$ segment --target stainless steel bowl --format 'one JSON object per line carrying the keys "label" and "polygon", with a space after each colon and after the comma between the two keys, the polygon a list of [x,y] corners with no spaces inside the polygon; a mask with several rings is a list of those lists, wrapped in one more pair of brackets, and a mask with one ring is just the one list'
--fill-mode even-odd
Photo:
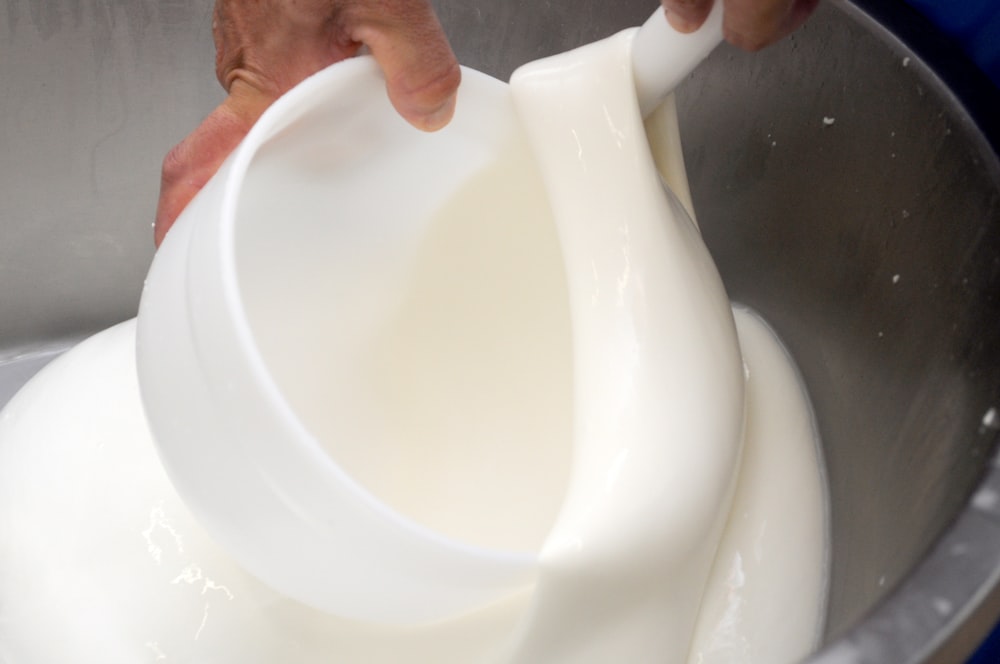
{"label": "stainless steel bowl", "polygon": [[[680,90],[682,123],[693,190],[704,233],[733,298],[761,310],[783,336],[802,370],[814,400],[829,473],[833,524],[833,559],[826,643],[815,662],[955,662],[968,655],[1000,616],[1000,470],[993,456],[998,426],[987,415],[1000,398],[1000,93],[902,2],[865,0],[860,5],[831,1],[798,34],[756,56],[722,47]],[[71,340],[133,315],[149,258],[160,158],[222,97],[214,80],[209,0],[80,3],[76,0],[1,0],[0,10],[0,259],[0,402]],[[581,0],[553,3],[534,0],[438,0],[436,6],[462,62],[503,78],[526,60],[573,47],[638,23],[656,6],[652,0]]]}

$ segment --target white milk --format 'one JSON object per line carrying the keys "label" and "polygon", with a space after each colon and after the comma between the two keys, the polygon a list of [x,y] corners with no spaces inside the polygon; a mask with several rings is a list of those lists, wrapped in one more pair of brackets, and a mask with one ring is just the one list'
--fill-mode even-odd
{"label": "white milk", "polygon": [[[444,625],[417,630],[396,630],[354,623],[327,616],[277,595],[238,568],[206,534],[175,493],[159,463],[143,417],[134,366],[134,322],[128,322],[94,336],[48,366],[19,393],[0,416],[0,663],[8,664],[124,664],[171,661],[254,664],[342,662],[460,664],[499,661],[530,602],[527,596]],[[706,590],[688,661],[771,664],[796,661],[816,645],[823,611],[826,535],[823,486],[808,405],[792,364],[764,325],[747,312],[735,312],[748,373],[748,430],[734,504]],[[655,648],[649,646],[638,661],[667,662]],[[604,637],[598,632],[577,632],[581,646]]]}
{"label": "white milk", "polygon": [[[525,73],[518,91],[565,243],[568,284],[551,268],[560,254],[546,215],[521,218],[512,196],[492,201],[487,214],[467,215],[477,182],[441,211],[422,254],[413,261],[413,291],[362,363],[373,378],[365,388],[382,397],[396,442],[414,428],[421,433],[419,450],[396,449],[401,461],[387,471],[362,448],[344,463],[395,506],[456,536],[495,543],[521,538],[525,546],[544,541],[541,578],[535,590],[445,624],[407,630],[359,624],[322,614],[283,598],[244,573],[210,540],[179,499],[160,467],[142,415],[134,367],[134,323],[122,324],[91,338],[41,371],[0,414],[0,662],[6,664],[170,662],[316,662],[415,663],[636,661],[641,662],[792,662],[809,652],[820,636],[826,574],[825,491],[809,405],[793,365],[766,326],[747,311],[731,315],[713,267],[692,223],[661,197],[631,93],[626,34]],[[689,206],[669,107],[651,123],[667,148],[656,160]],[[484,291],[512,308],[509,330],[530,330],[539,310],[557,309],[527,349],[519,348],[480,297]],[[523,514],[538,500],[540,516],[527,528],[495,516],[514,495]],[[574,366],[569,366],[566,302],[573,302]],[[455,242],[476,246],[469,263],[453,264]],[[504,415],[542,400],[546,412],[521,414],[511,425]],[[504,427],[495,437],[467,432],[483,425],[480,417]],[[533,261],[516,261],[519,238],[530,238]],[[467,345],[437,335],[454,328],[476,341]],[[494,175],[524,167],[513,152]],[[491,401],[467,394],[469,384],[502,397]],[[447,490],[425,498],[422,486],[441,482]],[[518,307],[510,292],[541,298]],[[525,380],[524,368],[540,365],[543,373]],[[573,144],[560,144],[571,124]]]}
{"label": "white milk", "polygon": [[689,658],[690,664],[742,664],[798,661],[815,647],[822,630],[828,567],[826,488],[810,405],[794,364],[766,324],[748,310],[736,308],[735,316],[748,375],[746,443],[731,514],[718,550],[702,604]]}
{"label": "white milk", "polygon": [[[725,289],[699,233],[680,205],[665,196],[648,144],[631,77],[630,32],[522,67],[511,79],[513,97],[547,187],[566,265],[574,348],[574,462],[566,501],[541,553],[541,572],[524,631],[514,650],[517,661],[634,662],[654,651],[671,663],[684,659],[729,505],[742,449],[744,382],[739,345]],[[600,634],[601,638],[580,640],[579,633]]]}
{"label": "white milk", "polygon": [[243,572],[205,533],[177,495],[161,467],[144,420],[135,369],[134,320],[95,335],[46,367],[19,392],[0,416],[0,658],[4,664],[136,664],[144,662],[186,662],[192,664],[308,664],[333,661],[374,663],[393,662],[459,663],[484,661],[500,648],[513,619],[510,607],[497,607],[457,625],[419,631],[391,630],[334,619],[282,597]]}

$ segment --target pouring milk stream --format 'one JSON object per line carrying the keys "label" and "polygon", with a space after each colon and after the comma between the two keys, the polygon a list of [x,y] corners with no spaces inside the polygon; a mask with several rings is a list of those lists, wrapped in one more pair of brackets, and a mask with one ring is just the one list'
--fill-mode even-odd
{"label": "pouring milk stream", "polygon": [[[766,327],[745,311],[734,318],[718,274],[684,206],[663,189],[654,164],[675,164],[666,180],[688,201],[671,102],[649,120],[650,136],[666,136],[654,160],[634,92],[629,31],[570,53],[530,64],[511,79],[514,99],[544,183],[560,240],[550,256],[565,263],[572,344],[572,460],[553,453],[550,463],[570,462],[565,496],[539,554],[539,572],[526,590],[490,607],[420,629],[362,624],[306,608],[246,575],[205,535],[171,488],[154,456],[138,403],[130,323],[104,332],[56,362],[18,396],[0,418],[0,468],[22,469],[17,478],[0,477],[0,516],[17,542],[30,542],[40,522],[55,542],[80,540],[59,518],[64,506],[46,490],[46,480],[93,492],[82,475],[69,482],[48,460],[53,452],[108,482],[92,499],[94,514],[115,503],[114,517],[86,530],[91,556],[85,560],[10,547],[0,557],[0,581],[18,597],[70,597],[64,614],[54,618],[71,637],[59,644],[41,639],[48,622],[29,606],[0,595],[0,660],[29,664],[82,650],[105,662],[207,658],[213,651],[225,661],[318,661],[331,655],[345,661],[522,662],[650,661],[747,662],[791,661],[815,646],[822,616],[826,533],[822,481],[808,404],[787,357]],[[132,509],[147,510],[141,532],[146,546],[138,557],[124,552]],[[71,397],[101,366],[101,382],[88,403]],[[389,506],[406,512],[409,492],[419,501],[420,483],[402,488]],[[126,482],[98,459],[126,460],[135,477]],[[87,566],[105,557],[127,573],[94,572]],[[102,595],[97,621],[84,607],[89,595]],[[58,401],[55,418],[39,432],[39,418]],[[370,488],[381,481],[361,470],[356,479]],[[86,649],[97,622],[102,648]],[[789,487],[797,493],[794,509],[780,493]],[[94,449],[73,442],[90,432]],[[76,426],[85,416],[95,420],[85,432]],[[554,338],[552,353],[569,340]]]}
{"label": "pouring milk stream", "polygon": [[[576,625],[562,633],[558,630],[528,631],[520,647],[529,662],[555,656],[566,661],[607,661],[612,658],[637,659],[654,643],[666,662],[684,658],[705,583],[729,507],[742,447],[744,378],[736,331],[725,289],[698,232],[680,203],[666,193],[654,166],[630,74],[632,34],[625,34],[523,67],[513,75],[510,87],[544,179],[566,263],[574,348],[574,459],[566,499],[541,553],[541,569],[529,620],[565,624],[559,618],[577,612]],[[606,649],[579,641],[579,629],[589,633],[610,626],[622,633]]]}

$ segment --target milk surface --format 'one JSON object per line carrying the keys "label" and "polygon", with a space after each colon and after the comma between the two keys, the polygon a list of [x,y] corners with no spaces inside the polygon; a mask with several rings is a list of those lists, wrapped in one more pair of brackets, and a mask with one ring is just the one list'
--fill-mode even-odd
{"label": "milk surface", "polygon": [[[413,258],[413,291],[401,300],[398,316],[360,361],[391,417],[390,445],[413,427],[429,433],[389,472],[362,447],[331,449],[363,482],[397,508],[460,538],[542,546],[542,572],[536,589],[498,605],[440,625],[406,630],[359,624],[324,615],[281,597],[240,570],[207,536],[173,490],[159,465],[139,404],[134,362],[134,324],[126,323],[93,337],[43,370],[0,414],[0,662],[15,664],[58,662],[446,662],[789,662],[807,654],[820,635],[826,574],[825,490],[809,405],[794,367],[767,326],[747,311],[731,312],[696,230],[678,203],[662,196],[630,92],[627,34],[529,70],[522,106],[562,236],[568,279],[548,268],[562,260],[552,224],[544,214],[522,227],[540,261],[516,261],[517,245],[486,238],[523,212],[512,196],[491,201],[487,216],[468,214],[478,194],[474,180],[435,217],[424,253]],[[475,288],[510,304],[507,265],[516,267],[525,293],[543,299],[522,309],[512,328],[526,330],[547,298],[558,312],[529,351],[487,352],[482,369],[441,331],[460,330],[473,347],[506,350],[496,325],[483,325]],[[503,422],[505,411],[532,402],[521,392],[524,368],[544,366],[537,395],[573,385],[572,401],[560,392],[540,435],[530,414],[493,440],[464,435],[484,413]],[[677,172],[676,128],[667,108],[658,121],[663,151],[655,159],[683,201],[690,200]],[[518,509],[530,511],[534,499],[543,515],[524,531],[515,519],[494,519],[522,469],[533,478],[520,492]],[[467,387],[489,388],[502,398],[462,410]],[[498,164],[494,177],[532,167],[517,150]],[[469,264],[447,268],[456,244],[477,243]],[[497,447],[502,463],[475,453],[479,442]],[[445,481],[448,491],[428,499],[420,487]],[[392,392],[399,382],[422,393],[416,401]],[[566,114],[572,115],[571,144],[563,142]],[[566,301],[571,302],[574,339],[569,343]],[[434,419],[441,407],[457,412],[456,420]],[[558,99],[571,104],[550,114]]]}
{"label": "milk surface", "polygon": [[[184,505],[162,470],[144,421],[134,367],[134,322],[127,322],[94,336],[48,366],[14,398],[0,416],[0,653],[3,664],[182,662],[268,664],[278,661],[455,664],[502,661],[531,602],[528,595],[442,625],[412,630],[390,629],[335,619],[284,598],[245,573],[212,541]],[[826,546],[825,493],[808,403],[793,365],[769,329],[749,311],[735,311],[748,374],[747,437],[732,510],[708,581],[688,661],[769,664],[797,661],[817,644],[823,615]],[[667,662],[656,648],[649,647],[638,661]],[[583,646],[606,636],[598,631],[576,633]]]}

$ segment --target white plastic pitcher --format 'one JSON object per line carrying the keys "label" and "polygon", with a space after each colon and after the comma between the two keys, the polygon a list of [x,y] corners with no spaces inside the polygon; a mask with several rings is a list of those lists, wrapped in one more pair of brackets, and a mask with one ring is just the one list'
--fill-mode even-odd
{"label": "white plastic pitcher", "polygon": [[[274,369],[285,347],[301,352],[317,341],[291,321],[278,320],[271,328],[287,335],[261,352],[260,326],[253,325],[251,309],[260,321],[275,301],[304,294],[274,291],[265,273],[322,251],[348,288],[341,299],[311,303],[341,320],[336,339],[318,340],[348,348],[369,333],[407,277],[400,267],[424,233],[426,220],[459,187],[513,144],[523,142],[506,84],[465,68],[454,120],[444,131],[425,135],[401,121],[386,99],[383,80],[373,59],[361,57],[338,64],[310,78],[275,103],[178,220],[160,248],[148,277],[137,324],[138,366],[143,403],[164,464],[181,497],[236,560],[265,583],[306,604],[346,617],[388,623],[414,624],[438,621],[490,603],[530,585],[535,573],[535,551],[476,546],[443,536],[388,507],[343,469],[303,421]],[[636,54],[647,61],[636,73],[642,108],[647,111],[718,43],[721,36],[721,10],[693,37],[671,32],[658,9],[636,43]],[[282,194],[288,156],[308,162],[325,194],[303,210]],[[282,251],[280,238],[290,224],[327,215],[337,242]],[[250,233],[241,225],[243,205],[265,206],[274,223]],[[349,408],[350,384],[329,398],[331,409]],[[263,271],[246,272],[248,254]],[[364,263],[363,277],[349,268]]]}

